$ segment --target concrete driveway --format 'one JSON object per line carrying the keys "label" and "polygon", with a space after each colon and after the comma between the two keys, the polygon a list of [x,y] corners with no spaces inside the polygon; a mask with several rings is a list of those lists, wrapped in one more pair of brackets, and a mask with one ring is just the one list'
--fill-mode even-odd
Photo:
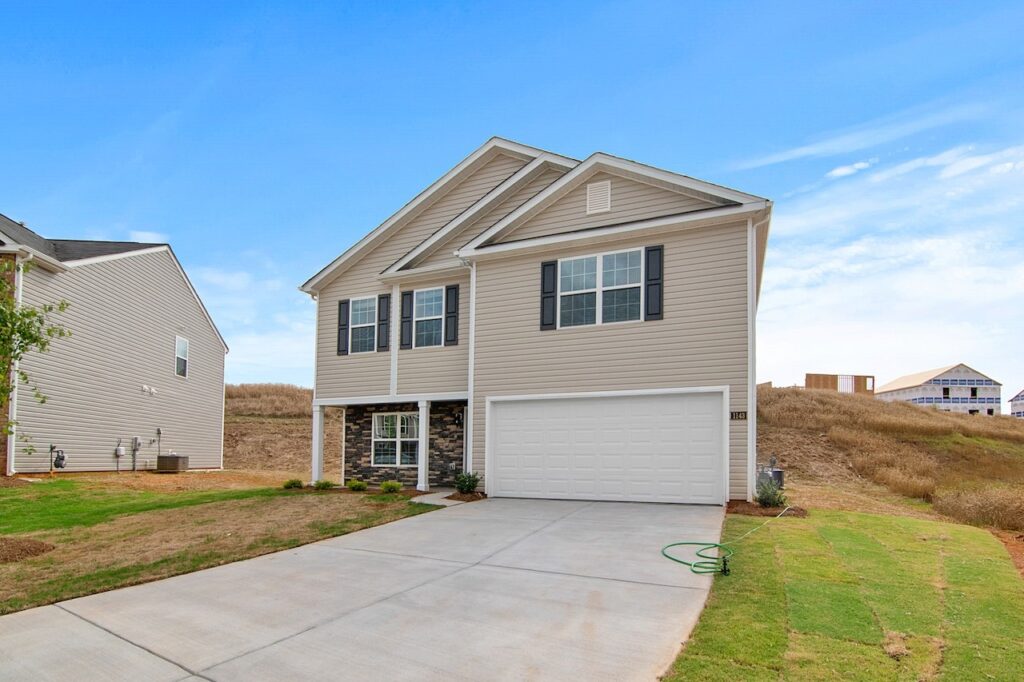
{"label": "concrete driveway", "polygon": [[662,545],[685,539],[718,540],[723,518],[721,507],[541,500],[493,499],[449,508],[291,550],[168,579],[0,617],[0,680],[249,680],[312,679],[461,680],[502,679],[652,680],[666,669],[697,620],[712,581],[660,556]]}

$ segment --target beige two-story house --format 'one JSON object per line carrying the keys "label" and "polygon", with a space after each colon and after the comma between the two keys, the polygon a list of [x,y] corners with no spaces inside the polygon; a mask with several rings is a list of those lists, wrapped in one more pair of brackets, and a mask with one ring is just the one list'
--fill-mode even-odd
{"label": "beige two-story house", "polygon": [[762,198],[599,152],[581,161],[494,137],[300,287],[318,302],[313,437],[313,476],[323,478],[323,411],[330,406],[344,407],[343,471],[326,474],[375,483],[394,478],[422,490],[449,484],[460,470],[479,472],[489,496],[723,504],[751,497],[755,470],[755,318],[772,204]]}

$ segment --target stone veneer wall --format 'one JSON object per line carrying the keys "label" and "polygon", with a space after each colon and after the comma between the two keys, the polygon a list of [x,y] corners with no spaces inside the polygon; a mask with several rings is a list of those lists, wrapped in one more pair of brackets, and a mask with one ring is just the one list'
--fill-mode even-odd
{"label": "stone veneer wall", "polygon": [[[357,479],[376,485],[385,480],[398,480],[408,487],[415,487],[417,480],[417,467],[371,467],[372,431],[372,414],[379,412],[418,412],[418,405],[414,403],[352,406],[346,408],[345,425],[345,480]],[[464,421],[457,423],[466,408],[466,402],[437,402],[430,405],[428,476],[429,485],[433,487],[449,487],[454,485],[454,476],[464,468]]]}

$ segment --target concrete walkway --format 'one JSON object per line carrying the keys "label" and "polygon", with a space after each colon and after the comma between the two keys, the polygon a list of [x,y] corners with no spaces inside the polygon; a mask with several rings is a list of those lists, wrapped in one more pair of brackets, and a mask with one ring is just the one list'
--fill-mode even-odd
{"label": "concrete walkway", "polygon": [[248,680],[315,679],[404,680],[652,680],[669,665],[698,618],[712,581],[660,556],[660,548],[670,541],[719,538],[724,511],[717,507],[538,500],[494,499],[452,507],[291,550],[143,585],[77,599],[0,618],[0,680]]}

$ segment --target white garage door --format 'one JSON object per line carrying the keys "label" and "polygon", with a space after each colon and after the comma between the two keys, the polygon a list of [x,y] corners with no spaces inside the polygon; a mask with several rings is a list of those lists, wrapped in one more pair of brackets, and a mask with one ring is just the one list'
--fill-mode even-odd
{"label": "white garage door", "polygon": [[628,501],[723,504],[725,500],[726,455],[724,441],[723,395],[717,392],[599,397],[515,400],[493,399],[490,406],[487,481],[488,493],[493,496]]}

